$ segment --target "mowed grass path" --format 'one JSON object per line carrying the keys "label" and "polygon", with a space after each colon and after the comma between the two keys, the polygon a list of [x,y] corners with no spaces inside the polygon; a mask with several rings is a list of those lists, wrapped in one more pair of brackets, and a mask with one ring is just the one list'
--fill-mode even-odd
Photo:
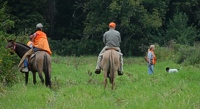
{"label": "mowed grass path", "polygon": [[[49,89],[42,85],[37,75],[37,84],[33,86],[32,79],[32,75],[30,75],[28,87],[24,85],[24,80],[23,75],[19,73],[19,82],[11,86],[6,88],[6,90],[0,93],[0,108],[3,109],[200,109],[200,69],[196,67],[190,66],[183,66],[179,73],[169,74],[165,72],[165,67],[168,66],[178,68],[181,66],[170,61],[160,62],[159,63],[159,59],[155,68],[155,72],[152,76],[147,74],[147,68],[146,64],[142,58],[124,58],[124,76],[117,76],[116,81],[116,85],[115,90],[111,90],[111,84],[107,85],[106,91],[103,87],[103,73],[97,75],[93,73],[95,69],[96,61],[97,57],[87,56],[89,57],[65,57],[53,56],[52,59],[52,78],[53,86],[52,90]],[[92,75],[90,74],[92,71]]]}

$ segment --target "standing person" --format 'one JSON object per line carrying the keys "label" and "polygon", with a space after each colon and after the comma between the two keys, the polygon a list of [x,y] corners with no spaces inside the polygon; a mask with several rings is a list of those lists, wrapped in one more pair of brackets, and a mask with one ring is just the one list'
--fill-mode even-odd
{"label": "standing person", "polygon": [[110,48],[114,48],[118,50],[119,52],[121,64],[120,63],[120,68],[118,70],[118,75],[123,75],[123,59],[122,54],[120,48],[121,38],[120,34],[116,29],[115,31],[116,24],[114,22],[110,22],[112,23],[109,23],[109,29],[108,31],[104,33],[103,37],[103,41],[105,45],[105,46],[101,51],[98,56],[97,64],[95,72],[96,74],[100,74],[101,72],[100,68],[100,64],[102,57],[102,53],[104,53],[106,49]]}
{"label": "standing person", "polygon": [[156,63],[156,57],[154,53],[155,47],[155,45],[150,45],[150,48],[148,50],[148,57],[147,55],[148,61],[147,60],[148,66],[148,74],[153,74],[154,72],[154,66]]}
{"label": "standing person", "polygon": [[[41,23],[38,23],[36,26],[36,32],[29,37],[32,39],[33,44],[33,48],[28,51],[24,55],[20,61],[19,65],[17,66],[21,67],[22,64],[26,57],[31,55],[36,51],[41,50],[46,51],[50,56],[52,53],[50,49],[48,41],[47,36],[42,30],[43,26]],[[24,69],[28,69],[27,67],[24,67]],[[24,70],[26,71],[28,70]]]}

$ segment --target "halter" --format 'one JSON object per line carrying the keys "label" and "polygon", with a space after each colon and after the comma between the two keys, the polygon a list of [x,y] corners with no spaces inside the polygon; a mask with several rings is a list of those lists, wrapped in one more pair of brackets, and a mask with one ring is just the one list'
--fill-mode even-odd
{"label": "halter", "polygon": [[14,44],[12,48],[10,49],[13,51],[15,51],[16,45],[15,41]]}

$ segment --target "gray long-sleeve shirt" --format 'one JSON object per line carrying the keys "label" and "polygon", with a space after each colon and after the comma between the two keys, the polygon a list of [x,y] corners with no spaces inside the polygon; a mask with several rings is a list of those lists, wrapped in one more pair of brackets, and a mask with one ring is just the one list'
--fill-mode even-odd
{"label": "gray long-sleeve shirt", "polygon": [[111,29],[110,27],[109,31],[105,32],[103,36],[103,41],[105,45],[105,46],[114,47],[120,47],[121,37],[119,32],[114,29]]}

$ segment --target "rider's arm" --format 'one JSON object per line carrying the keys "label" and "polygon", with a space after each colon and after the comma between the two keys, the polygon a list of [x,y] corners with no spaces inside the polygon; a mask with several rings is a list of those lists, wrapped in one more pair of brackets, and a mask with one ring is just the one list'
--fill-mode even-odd
{"label": "rider's arm", "polygon": [[103,38],[103,43],[106,44],[106,35],[104,33]]}
{"label": "rider's arm", "polygon": [[33,42],[34,40],[37,35],[36,33],[32,34],[30,37],[32,40]]}
{"label": "rider's arm", "polygon": [[119,32],[119,43],[121,43],[121,36]]}

